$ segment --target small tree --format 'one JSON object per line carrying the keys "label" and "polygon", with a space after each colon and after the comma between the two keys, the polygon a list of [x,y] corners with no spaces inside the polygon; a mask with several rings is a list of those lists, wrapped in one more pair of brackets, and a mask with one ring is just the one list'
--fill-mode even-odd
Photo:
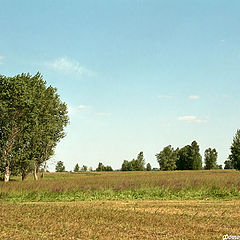
{"label": "small tree", "polygon": [[79,172],[80,168],[78,164],[76,164],[74,168],[74,172]]}
{"label": "small tree", "polygon": [[148,162],[146,169],[147,171],[151,171],[152,169],[150,162],[149,164]]}
{"label": "small tree", "polygon": [[240,170],[240,128],[235,135],[233,139],[233,142],[230,149],[231,150],[231,154],[229,156],[229,160],[231,161],[231,165],[232,165],[234,169]]}
{"label": "small tree", "polygon": [[135,165],[134,170],[137,171],[144,171],[145,160],[144,159],[143,152],[140,152],[137,157],[136,162],[135,160]]}
{"label": "small tree", "polygon": [[81,171],[87,171],[87,166],[85,165],[83,165],[81,169]]}
{"label": "small tree", "polygon": [[217,158],[218,154],[215,148],[213,149],[209,148],[205,150],[205,155],[204,153],[205,159],[205,169],[210,170],[210,169],[214,169],[218,168],[217,163]]}
{"label": "small tree", "polygon": [[58,161],[56,165],[56,169],[55,167],[56,172],[65,172],[65,167],[62,161]]}
{"label": "small tree", "polygon": [[232,161],[231,160],[227,160],[223,163],[225,164],[224,169],[234,169],[233,164],[232,166]]}

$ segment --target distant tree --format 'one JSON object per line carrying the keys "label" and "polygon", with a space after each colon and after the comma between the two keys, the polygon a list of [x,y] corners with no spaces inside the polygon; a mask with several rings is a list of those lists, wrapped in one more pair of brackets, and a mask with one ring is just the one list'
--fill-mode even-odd
{"label": "distant tree", "polygon": [[224,169],[234,169],[233,164],[232,166],[232,161],[231,160],[227,160],[223,163],[225,164]]}
{"label": "distant tree", "polygon": [[93,169],[92,167],[89,167],[89,170],[90,172],[94,170]]}
{"label": "distant tree", "polygon": [[104,165],[100,162],[99,161],[98,168],[97,166],[96,171],[104,171]]}
{"label": "distant tree", "polygon": [[122,171],[129,171],[129,162],[126,160],[125,159],[122,165],[121,170]]}
{"label": "distant tree", "polygon": [[96,171],[113,171],[112,167],[110,166],[105,166],[101,163],[100,162],[97,169],[96,167]]}
{"label": "distant tree", "polygon": [[229,160],[230,160],[232,165],[234,169],[240,170],[240,129],[238,129],[237,132],[234,137],[233,140],[230,150],[231,150],[231,154],[229,156]]}
{"label": "distant tree", "polygon": [[113,171],[112,167],[110,166],[105,166],[104,171]]}
{"label": "distant tree", "polygon": [[65,167],[62,161],[58,161],[56,165],[55,170],[57,172],[65,172]]}
{"label": "distant tree", "polygon": [[145,167],[145,160],[143,154],[143,152],[140,152],[137,157],[137,159],[134,159],[131,161],[124,160],[123,164],[122,165],[121,171],[144,171]]}
{"label": "distant tree", "polygon": [[187,145],[182,148],[178,151],[178,158],[176,163],[177,167],[177,170],[198,170],[202,169],[202,158],[200,154],[200,150],[199,146],[196,141],[193,141],[191,145]]}
{"label": "distant tree", "polygon": [[156,154],[157,160],[159,164],[161,170],[165,171],[170,170],[175,170],[176,168],[177,155],[177,151],[169,145],[170,146],[165,147],[159,154]]}
{"label": "distant tree", "polygon": [[202,169],[202,158],[200,154],[200,150],[199,146],[196,141],[193,141],[191,145],[191,153],[190,157],[191,155],[192,165],[192,170],[198,170]]}
{"label": "distant tree", "polygon": [[81,169],[81,171],[87,171],[87,166],[83,165]]}
{"label": "distant tree", "polygon": [[136,161],[135,162],[134,170],[137,171],[144,171],[145,160],[143,154],[143,152],[140,152],[137,157]]}
{"label": "distant tree", "polygon": [[80,170],[80,168],[78,164],[76,164],[74,168],[74,172],[79,172]]}
{"label": "distant tree", "polygon": [[217,165],[217,169],[223,169],[222,165]]}
{"label": "distant tree", "polygon": [[218,168],[217,163],[217,158],[218,154],[215,148],[213,149],[209,148],[205,150],[205,155],[204,153],[205,159],[205,169],[210,170],[210,169],[214,169]]}
{"label": "distant tree", "polygon": [[152,169],[150,162],[149,164],[148,162],[146,169],[147,171],[151,171]]}
{"label": "distant tree", "polygon": [[177,170],[187,170],[191,169],[190,166],[189,160],[190,150],[190,145],[187,145],[183,147],[184,148],[179,149],[177,157],[176,166],[177,166]]}

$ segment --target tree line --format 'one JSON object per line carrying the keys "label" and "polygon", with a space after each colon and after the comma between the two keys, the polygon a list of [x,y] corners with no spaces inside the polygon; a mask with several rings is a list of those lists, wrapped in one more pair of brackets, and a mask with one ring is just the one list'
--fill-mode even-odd
{"label": "tree line", "polygon": [[[159,164],[159,169],[163,171],[186,170],[199,170],[203,169],[207,170],[214,169],[222,169],[222,165],[217,165],[218,151],[214,148],[209,148],[205,150],[204,155],[204,167],[203,164],[202,157],[200,153],[200,148],[197,142],[193,141],[190,145],[187,145],[182,148],[178,148],[174,149],[171,145],[164,147],[162,151],[161,151],[155,155]],[[228,158],[224,163],[225,164],[224,169],[235,169],[240,170],[240,130],[238,130],[234,137],[230,150],[232,150]],[[130,161],[124,160],[121,167],[120,171],[151,171],[152,168],[149,162],[145,168],[145,161],[143,153],[144,152],[140,152],[137,157],[137,158]],[[112,166],[105,166],[100,162],[98,166],[95,171],[113,171]],[[81,170],[76,170],[77,164],[74,169],[74,172],[77,172]],[[152,170],[157,170],[156,168]]]}
{"label": "tree line", "polygon": [[33,76],[24,73],[13,77],[7,77],[0,74],[0,176],[5,182],[9,181],[10,175],[21,175],[23,181],[29,172],[33,172],[35,178],[37,181],[39,169],[47,167],[47,162],[54,153],[54,150],[58,142],[65,136],[64,127],[68,124],[69,120],[67,114],[67,107],[65,103],[61,102],[59,95],[57,93],[57,89],[51,86],[47,86],[40,73]]}

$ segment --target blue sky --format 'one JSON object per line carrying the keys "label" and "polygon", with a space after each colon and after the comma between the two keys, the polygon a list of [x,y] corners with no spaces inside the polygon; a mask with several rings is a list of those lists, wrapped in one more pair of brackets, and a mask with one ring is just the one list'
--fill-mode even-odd
{"label": "blue sky", "polygon": [[202,156],[206,148],[215,147],[219,153],[218,163],[222,164],[226,160],[233,137],[239,127],[240,54],[240,14],[240,2],[236,0],[179,0],[84,0],[44,0],[38,1],[0,0],[0,73],[9,76],[24,72],[35,74],[39,70],[47,83],[57,87],[61,97],[69,106],[70,124],[66,129],[67,137],[61,141],[56,150],[56,154],[50,163],[50,170],[54,170],[54,162],[63,160],[68,170],[72,170],[76,163],[96,168],[99,161],[116,169],[120,168],[124,159],[129,160],[137,156],[140,151],[144,152],[146,162],[150,162],[153,167],[159,167],[154,155],[170,144],[174,147],[181,147],[195,140],[199,143]]}

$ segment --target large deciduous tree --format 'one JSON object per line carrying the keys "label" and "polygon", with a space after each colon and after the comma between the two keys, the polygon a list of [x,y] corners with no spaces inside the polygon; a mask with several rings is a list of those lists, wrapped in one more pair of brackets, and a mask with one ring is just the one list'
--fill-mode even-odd
{"label": "large deciduous tree", "polygon": [[157,160],[159,164],[161,170],[166,171],[171,170],[175,170],[176,168],[177,155],[177,151],[170,145],[166,147],[158,154],[156,154]]}
{"label": "large deciduous tree", "polygon": [[4,181],[8,181],[10,176],[11,172],[20,173],[23,180],[30,171],[34,171],[35,180],[37,177],[37,173],[41,165],[47,161],[54,153],[54,149],[59,140],[64,137],[64,127],[68,124],[67,108],[66,104],[61,102],[56,89],[50,86],[48,88],[40,73],[33,76],[29,74],[23,74],[12,77],[8,77],[0,75],[0,164],[2,172],[4,172]]}
{"label": "large deciduous tree", "polygon": [[177,170],[198,170],[202,169],[202,158],[199,151],[200,151],[199,145],[198,145],[196,141],[194,141],[189,145],[185,146],[178,151],[178,159],[176,163],[177,167]]}

